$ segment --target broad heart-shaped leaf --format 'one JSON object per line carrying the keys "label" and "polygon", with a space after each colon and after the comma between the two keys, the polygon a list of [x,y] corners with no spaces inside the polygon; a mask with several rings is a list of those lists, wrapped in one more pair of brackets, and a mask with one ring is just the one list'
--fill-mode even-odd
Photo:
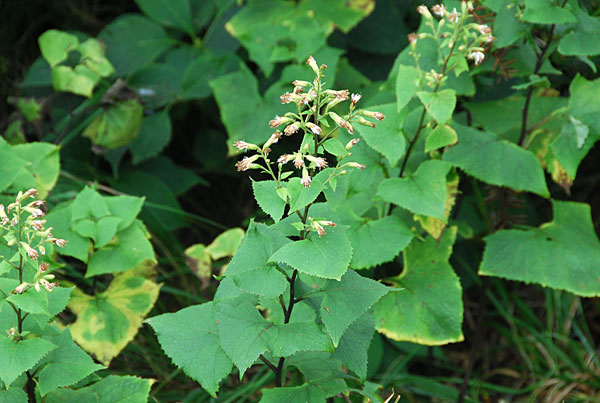
{"label": "broad heart-shaped leaf", "polygon": [[147,239],[147,235],[142,223],[136,220],[132,225],[117,234],[117,241],[114,245],[110,244],[96,251],[90,256],[86,273],[86,278],[108,273],[117,273],[126,271],[135,267],[146,260],[155,260],[154,251],[151,242]]}
{"label": "broad heart-shaped leaf", "polygon": [[142,161],[156,156],[168,145],[171,139],[172,129],[171,121],[167,111],[164,110],[155,114],[143,118],[138,135],[129,143],[129,149],[132,155],[133,164],[137,164]]}
{"label": "broad heart-shaped leaf", "polygon": [[89,186],[85,186],[83,190],[78,193],[73,202],[71,209],[71,218],[73,222],[88,218],[98,219],[109,215],[110,211],[104,198],[95,190]]}
{"label": "broad heart-shaped leaf", "polygon": [[449,163],[438,160],[427,160],[419,165],[415,173],[408,177],[402,178],[390,178],[383,181],[379,184],[378,195],[385,201],[390,202],[407,209],[416,214],[420,214],[446,220],[444,212],[447,197],[446,184],[446,177],[451,167]]}
{"label": "broad heart-shaped leaf", "polygon": [[335,281],[329,280],[323,290],[324,297],[321,304],[320,315],[327,331],[336,347],[345,331],[374,304],[388,292],[388,288],[382,284],[358,274],[354,270],[350,270],[342,277],[341,281]]}
{"label": "broad heart-shaped leaf", "polygon": [[271,216],[276,223],[282,218],[286,204],[286,201],[277,195],[276,191],[278,187],[277,182],[268,180],[270,181],[253,181],[252,186],[255,199],[263,211]]}
{"label": "broad heart-shaped leaf", "polygon": [[145,197],[138,197],[127,195],[122,195],[118,196],[102,196],[110,212],[110,214],[121,219],[117,227],[117,231],[121,231],[130,226],[134,222],[135,218],[140,212],[144,203]]}
{"label": "broad heart-shaped leaf", "polygon": [[452,117],[456,103],[456,94],[455,90],[449,89],[434,92],[420,91],[416,93],[419,98],[426,109],[428,114],[437,122],[440,124],[444,124],[449,121]]}
{"label": "broad heart-shaped leaf", "polygon": [[[16,193],[20,190],[30,188],[36,188],[40,199],[46,198],[48,194],[54,187],[57,181],[60,170],[59,148],[55,145],[44,142],[34,142],[30,143],[15,145],[12,148],[16,155],[27,162],[26,166],[21,169],[11,186],[11,191]],[[17,162],[17,167],[21,164]]]}
{"label": "broad heart-shaped leaf", "polygon": [[338,346],[332,356],[338,359],[349,369],[355,373],[364,380],[367,376],[368,351],[375,329],[375,319],[372,311],[367,311],[347,329],[340,341]]}
{"label": "broad heart-shaped leaf", "polygon": [[39,293],[33,288],[31,288],[22,294],[11,295],[6,299],[25,312],[36,315],[43,315],[47,316],[46,321],[61,312],[65,307],[73,288],[65,288],[59,287],[54,289],[52,293],[50,293],[42,289]]}
{"label": "broad heart-shaped leaf", "polygon": [[347,386],[344,380],[348,376],[342,370],[340,361],[332,357],[331,354],[323,352],[299,352],[286,360],[286,366],[293,366],[299,369],[304,376],[307,383],[314,386],[324,392],[326,397],[330,397],[343,391],[346,390]]}
{"label": "broad heart-shaped leaf", "polygon": [[111,375],[91,385],[78,389],[63,388],[50,392],[44,399],[44,403],[78,403],[129,402],[144,402],[148,401],[150,389],[154,380],[150,379],[144,379],[133,376],[121,376]]}
{"label": "broad heart-shaped leaf", "polygon": [[391,292],[380,300],[374,307],[377,326],[377,330],[393,340],[406,341],[428,345],[440,345],[464,340],[461,328],[463,314],[462,291],[459,279],[448,262],[457,233],[456,227],[449,227],[439,242],[429,236],[424,242],[415,238],[404,252],[405,267],[402,274],[390,280],[397,284],[399,290]]}
{"label": "broad heart-shaped leaf", "polygon": [[79,43],[77,36],[66,32],[52,29],[44,32],[38,39],[41,53],[43,57],[48,63],[52,67],[67,59],[70,51],[76,50]]}
{"label": "broad heart-shaped leaf", "polygon": [[477,130],[470,127],[454,124],[460,139],[458,144],[447,149],[444,154],[443,159],[462,169],[468,174],[489,184],[508,187],[520,191],[529,191],[548,198],[549,192],[545,180],[544,173],[537,157],[531,152],[500,138],[492,133]]}
{"label": "broad heart-shaped leaf", "polygon": [[524,21],[539,24],[567,24],[576,22],[576,18],[571,12],[557,4],[555,1],[549,0],[525,0],[525,11],[521,18]]}
{"label": "broad heart-shaped leaf", "polygon": [[579,9],[576,12],[577,24],[574,30],[566,34],[559,42],[558,50],[561,54],[571,56],[590,56],[600,54],[600,20]]}
{"label": "broad heart-shaped leaf", "polygon": [[58,335],[48,337],[48,340],[58,347],[42,359],[41,364],[41,368],[37,375],[41,396],[47,395],[47,393],[60,387],[70,386],[96,371],[105,368],[93,362],[92,358],[74,343],[69,329],[68,328]]}
{"label": "broad heart-shaped leaf", "polygon": [[23,340],[16,342],[7,337],[0,337],[0,379],[8,388],[16,378],[24,372],[30,369],[41,360],[44,356],[57,347],[56,345],[44,339],[38,338]]}
{"label": "broad heart-shaped leaf", "polygon": [[425,143],[425,152],[427,153],[434,150],[451,145],[457,144],[458,138],[457,133],[451,126],[447,125],[438,125],[428,136]]}
{"label": "broad heart-shaped leaf", "polygon": [[294,214],[295,212],[301,210],[309,204],[315,201],[325,187],[325,183],[329,178],[333,171],[333,168],[327,168],[318,173],[312,180],[309,188],[304,187],[301,183],[300,178],[296,177],[289,179],[287,188],[289,196],[289,200],[290,208],[288,214]]}
{"label": "broad heart-shaped leaf", "polygon": [[118,18],[103,28],[98,37],[106,44],[107,57],[112,63],[119,76],[126,76],[141,68],[146,66],[174,44],[174,40],[170,38],[161,26],[138,14],[126,14]]}
{"label": "broad heart-shaped leaf", "polygon": [[529,230],[501,230],[485,238],[486,246],[479,271],[483,275],[495,276],[530,283],[534,283],[553,288],[565,290],[581,296],[590,297],[600,296],[600,277],[597,263],[600,258],[600,243],[596,235],[592,221],[590,208],[587,204],[572,202],[553,201],[554,221]]}
{"label": "broad heart-shaped leaf", "polygon": [[260,295],[272,297],[276,297],[284,291],[287,284],[284,274],[268,263],[269,259],[274,252],[291,241],[277,232],[274,227],[268,227],[263,224],[257,224],[252,221],[241,244],[226,270],[225,276],[231,279],[239,287],[249,292]]}
{"label": "broad heart-shaped leaf", "polygon": [[47,227],[51,226],[54,228],[52,232],[56,237],[68,240],[68,243],[62,248],[57,248],[57,250],[60,254],[73,257],[87,263],[88,257],[88,253],[91,246],[91,241],[87,238],[81,236],[72,230],[71,221],[72,202],[64,202],[52,209],[48,215],[44,217],[48,222]]}
{"label": "broad heart-shaped leaf", "polygon": [[264,319],[250,301],[244,297],[236,299],[217,302],[214,306],[214,315],[221,345],[226,354],[240,371],[240,379],[246,371],[262,353],[269,351],[274,357],[287,357],[299,351],[331,351],[331,344],[328,338],[314,322],[299,322],[276,325]]}
{"label": "broad heart-shaped leaf", "polygon": [[152,281],[137,275],[133,270],[115,276],[106,290],[93,296],[88,295],[77,289],[73,293],[68,307],[77,315],[77,319],[70,327],[74,340],[89,353],[93,353],[101,363],[108,365],[135,336],[145,316],[152,308],[158,296],[160,286]]}
{"label": "broad heart-shaped leaf", "polygon": [[232,364],[220,345],[216,322],[214,315],[213,303],[210,302],[189,307],[174,313],[165,314],[151,318],[144,321],[154,328],[161,347],[177,366],[182,369],[187,375],[195,380],[215,398],[219,387],[219,382],[231,372]]}
{"label": "broad heart-shaped leaf", "polygon": [[398,73],[396,81],[396,104],[397,108],[396,112],[399,113],[410,101],[416,93],[418,88],[419,72],[415,67],[398,64]]}
{"label": "broad heart-shaped leaf", "polygon": [[349,240],[346,234],[346,229],[338,226],[334,228],[328,228],[326,234],[320,237],[313,233],[308,239],[288,243],[278,250],[270,257],[269,262],[276,262],[288,264],[303,273],[324,278],[340,280],[348,268],[352,255],[352,248]]}
{"label": "broad heart-shaped leaf", "polygon": [[116,101],[114,105],[109,107],[105,110],[88,125],[83,132],[83,136],[89,138],[95,145],[110,149],[114,149],[126,145],[138,135],[141,127],[143,112],[143,107],[136,98],[123,101]]}
{"label": "broad heart-shaped leaf", "polygon": [[3,137],[0,137],[0,159],[4,165],[2,175],[0,175],[0,190],[3,190],[10,186],[21,170],[27,166],[27,161],[21,158],[13,151],[13,147],[10,146]]}
{"label": "broad heart-shaped leaf", "polygon": [[165,26],[185,32],[192,36],[194,35],[194,24],[192,20],[192,14],[189,0],[136,0],[136,3],[143,13],[157,22]]}
{"label": "broad heart-shaped leaf", "polygon": [[347,233],[352,245],[353,253],[350,267],[354,269],[364,269],[373,267],[392,260],[399,254],[402,249],[408,245],[414,234],[401,219],[395,216],[387,216],[377,220],[368,220],[354,221],[351,225]]}
{"label": "broad heart-shaped leaf", "polygon": [[393,168],[404,154],[406,142],[401,130],[405,119],[397,112],[396,104],[388,104],[384,105],[372,106],[368,108],[382,113],[387,117],[383,121],[378,123],[376,128],[360,125],[355,125],[356,129],[365,140],[367,144],[387,158]]}

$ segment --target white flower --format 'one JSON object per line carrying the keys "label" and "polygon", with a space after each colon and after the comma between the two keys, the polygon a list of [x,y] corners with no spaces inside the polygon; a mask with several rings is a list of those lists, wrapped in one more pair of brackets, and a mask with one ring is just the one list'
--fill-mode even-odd
{"label": "white flower", "polygon": [[361,95],[359,94],[352,94],[351,96],[351,100],[354,104],[358,103],[361,98]]}
{"label": "white flower", "polygon": [[480,51],[473,51],[469,56],[469,58],[473,60],[475,65],[478,65],[482,63],[485,57],[484,53]]}
{"label": "white flower", "polygon": [[434,14],[440,17],[442,17],[445,15],[446,9],[444,5],[443,4],[441,5],[436,4],[431,9]]}

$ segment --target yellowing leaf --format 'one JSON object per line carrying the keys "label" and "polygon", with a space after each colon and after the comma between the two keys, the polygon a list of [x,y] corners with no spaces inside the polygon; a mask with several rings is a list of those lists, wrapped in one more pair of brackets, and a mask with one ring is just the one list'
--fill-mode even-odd
{"label": "yellowing leaf", "polygon": [[68,306],[77,316],[77,320],[70,327],[74,340],[84,349],[90,353],[94,354],[101,363],[107,366],[135,336],[144,318],[152,308],[159,294],[160,285],[146,278],[136,275],[134,270],[117,275],[106,290],[93,296],[88,295],[77,289],[73,293]]}
{"label": "yellowing leaf", "polygon": [[449,217],[456,200],[456,196],[458,192],[459,178],[458,174],[454,170],[449,173],[446,184],[447,196],[444,213],[445,217],[445,221],[437,218],[419,215],[415,215],[414,219],[420,223],[423,229],[433,237],[438,240],[440,239],[446,226]]}

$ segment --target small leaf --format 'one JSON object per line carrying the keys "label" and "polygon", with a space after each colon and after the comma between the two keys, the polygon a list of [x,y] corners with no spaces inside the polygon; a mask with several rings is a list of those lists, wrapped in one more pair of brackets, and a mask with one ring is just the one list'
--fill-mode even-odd
{"label": "small leaf", "polygon": [[335,281],[329,280],[323,290],[324,296],[321,304],[320,315],[325,327],[333,342],[334,346],[338,346],[340,340],[346,330],[374,304],[388,292],[387,287],[382,284],[358,274],[354,271],[350,270],[342,277],[341,281]]}
{"label": "small leaf", "polygon": [[99,81],[101,77],[96,73],[84,65],[77,65],[74,69],[68,66],[61,65],[52,69],[51,75],[53,88],[57,91],[71,92],[72,93],[90,98],[92,96],[94,87]]}
{"label": "small leaf", "polygon": [[301,183],[300,177],[291,178],[288,182],[288,192],[290,199],[290,208],[288,214],[292,214],[302,209],[309,204],[315,201],[325,187],[325,183],[331,174],[333,170],[332,168],[326,168],[313,177],[309,188],[305,188]]}
{"label": "small leaf", "polygon": [[271,216],[276,223],[282,218],[286,204],[286,202],[277,195],[276,191],[278,188],[277,182],[268,180],[270,181],[253,181],[252,186],[255,199],[263,211]]}
{"label": "small leaf", "polygon": [[127,144],[137,136],[140,130],[142,121],[143,108],[136,98],[123,101],[116,101],[114,106],[110,107],[92,121],[85,129],[82,135],[90,139],[93,144],[110,149],[114,149]]}
{"label": "small leaf", "polygon": [[428,114],[440,124],[444,124],[449,121],[452,117],[456,103],[456,91],[451,89],[446,89],[435,92],[420,91],[416,93],[419,98],[426,109]]}
{"label": "small leaf", "polygon": [[67,60],[69,52],[77,49],[79,42],[76,36],[62,31],[52,29],[45,32],[38,38],[38,41],[43,58],[47,61],[51,68],[62,62]]}
{"label": "small leaf", "polygon": [[481,275],[495,276],[530,283],[536,283],[548,287],[565,290],[581,296],[590,297],[600,296],[600,279],[597,268],[597,263],[600,258],[600,243],[596,235],[591,218],[590,206],[582,203],[553,201],[554,220],[539,227],[526,230],[501,230],[485,238],[486,246],[479,271]]}
{"label": "small leaf", "polygon": [[206,246],[206,250],[210,255],[213,260],[218,260],[226,257],[230,257],[234,255],[238,249],[245,234],[244,230],[240,228],[233,228],[225,231],[217,236],[210,245]]}
{"label": "small leaf", "polygon": [[415,220],[419,222],[425,231],[437,240],[440,239],[445,229],[453,207],[455,203],[458,192],[459,180],[459,176],[455,169],[448,173],[446,185],[447,196],[444,213],[445,219],[443,220],[436,218],[425,216],[415,215]]}
{"label": "small leaf", "polygon": [[524,21],[539,24],[567,24],[576,22],[576,18],[571,12],[557,4],[555,1],[549,0],[525,0],[525,11],[521,18]]}
{"label": "small leaf", "polygon": [[438,125],[428,136],[425,143],[425,152],[428,153],[434,150],[448,146],[456,144],[458,141],[458,137],[456,132],[451,126],[447,125]]}
{"label": "small leaf", "polygon": [[162,348],[178,367],[182,368],[185,373],[197,382],[215,398],[219,387],[219,382],[231,372],[232,364],[220,345],[212,301],[204,304],[189,307],[174,313],[163,314],[146,320],[156,333],[159,342]]}
{"label": "small leaf", "polygon": [[396,90],[397,112],[399,113],[410,101],[416,93],[418,88],[419,72],[415,67],[398,64],[398,72],[396,82]]}
{"label": "small leaf", "polygon": [[337,157],[344,156],[348,155],[349,153],[345,148],[344,144],[343,144],[336,138],[331,138],[324,142],[323,145],[324,149],[329,153]]}
{"label": "small leaf", "polygon": [[338,227],[327,229],[327,233],[321,237],[317,237],[315,233],[307,239],[286,244],[278,250],[269,258],[269,262],[278,262],[288,264],[303,273],[319,277],[339,280],[347,270],[352,256],[352,249],[344,228]]}
{"label": "small leaf", "polygon": [[445,220],[445,216],[444,211],[447,197],[446,184],[446,176],[451,167],[451,165],[443,161],[437,160],[429,160],[421,163],[414,174],[409,177],[403,178],[390,178],[385,180],[379,185],[378,194],[384,201],[390,202],[398,205],[416,214],[420,214]]}
{"label": "small leaf", "polygon": [[457,233],[456,226],[447,229],[439,242],[429,236],[424,242],[415,237],[404,253],[405,264],[403,274],[390,280],[397,284],[398,290],[388,293],[374,307],[377,326],[377,330],[393,340],[410,342],[428,345],[440,345],[465,340],[461,329],[463,314],[462,291],[459,279],[448,262]]}

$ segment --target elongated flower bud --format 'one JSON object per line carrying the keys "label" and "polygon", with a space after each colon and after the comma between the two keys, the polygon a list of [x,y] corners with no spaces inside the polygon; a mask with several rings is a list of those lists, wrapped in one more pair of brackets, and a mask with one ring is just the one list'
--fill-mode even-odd
{"label": "elongated flower bud", "polygon": [[1,225],[7,225],[10,221],[6,213],[5,208],[3,204],[0,204],[0,221]]}
{"label": "elongated flower bud", "polygon": [[303,168],[301,183],[305,188],[309,188],[311,183],[311,178],[306,167]]}
{"label": "elongated flower bud", "polygon": [[428,9],[425,5],[419,5],[417,8],[417,12],[427,19],[429,19],[428,20],[433,18],[432,15]]}
{"label": "elongated flower bud", "polygon": [[366,110],[360,110],[359,113],[364,116],[377,119],[377,120],[381,121],[385,119],[385,115],[379,112],[370,111]]}
{"label": "elongated flower bud", "polygon": [[376,124],[367,120],[360,116],[358,116],[358,123],[364,126],[373,127],[371,128],[376,128]]}
{"label": "elongated flower bud", "polygon": [[366,168],[367,167],[363,164],[362,164],[355,162],[350,162],[344,165],[352,168],[356,168],[362,170]]}
{"label": "elongated flower bud", "polygon": [[280,117],[277,114],[273,120],[270,120],[269,124],[271,128],[275,128],[281,125],[290,123],[294,120],[288,117]]}
{"label": "elongated flower bud", "polygon": [[346,144],[345,149],[348,151],[361,140],[359,138],[355,138],[351,140]]}
{"label": "elongated flower bud", "polygon": [[318,77],[320,74],[320,70],[313,56],[312,55],[308,57],[307,63]]}
{"label": "elongated flower bud", "polygon": [[295,158],[293,154],[283,154],[278,158],[277,163],[281,165],[285,164]]}
{"label": "elongated flower bud", "polygon": [[22,247],[24,248],[26,252],[30,259],[34,260],[38,259],[39,253],[27,243],[25,242],[21,242]]}
{"label": "elongated flower bud", "polygon": [[245,152],[249,150],[258,150],[259,148],[257,145],[243,141],[235,141],[233,145],[239,150]]}
{"label": "elongated flower bud", "polygon": [[256,155],[249,157],[245,157],[241,160],[236,163],[236,167],[238,171],[245,171],[252,168],[253,163],[260,157],[257,153]]}
{"label": "elongated flower bud", "polygon": [[333,119],[336,124],[341,127],[346,129],[350,134],[353,134],[354,132],[352,125],[348,122],[335,113],[333,112],[329,112],[329,116]]}
{"label": "elongated flower bud", "polygon": [[270,147],[273,144],[277,143],[282,134],[278,129],[275,133],[273,133],[269,139],[263,146],[263,151],[264,151]]}
{"label": "elongated flower bud", "polygon": [[315,164],[315,166],[319,168],[320,169],[326,168],[328,165],[328,164],[325,158],[319,157],[315,157],[311,155],[305,155],[306,159]]}
{"label": "elongated flower bud", "polygon": [[319,135],[322,133],[322,129],[317,125],[311,122],[307,122],[306,125],[313,133]]}
{"label": "elongated flower bud", "polygon": [[289,125],[284,129],[284,133],[286,136],[290,136],[298,131],[299,127],[298,121]]}

